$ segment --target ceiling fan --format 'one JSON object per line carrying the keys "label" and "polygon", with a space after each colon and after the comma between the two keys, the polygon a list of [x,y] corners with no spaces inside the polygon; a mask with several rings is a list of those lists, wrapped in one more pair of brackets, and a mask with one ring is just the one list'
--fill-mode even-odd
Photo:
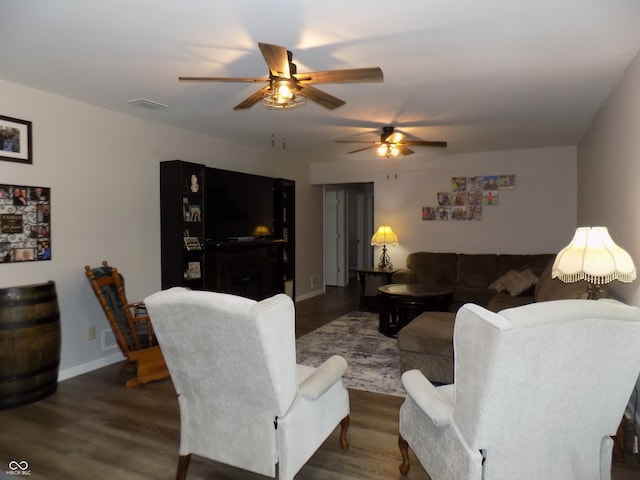
{"label": "ceiling fan", "polygon": [[328,109],[332,110],[345,104],[344,101],[314,87],[310,84],[349,83],[383,82],[383,71],[378,67],[301,73],[297,73],[297,67],[292,61],[292,53],[284,47],[265,43],[257,43],[269,69],[269,76],[260,78],[246,77],[190,77],[180,76],[178,81],[205,82],[245,82],[268,83],[265,86],[235,106],[233,110],[248,109],[260,101],[268,108],[284,110],[295,108],[306,103],[306,98]]}
{"label": "ceiling fan", "polygon": [[356,153],[373,147],[377,147],[376,151],[379,156],[392,157],[400,155],[408,155],[416,153],[407,146],[419,146],[438,147],[443,148],[447,146],[447,141],[406,140],[406,135],[397,130],[392,126],[383,126],[380,141],[373,142],[358,140],[336,140],[337,143],[371,143],[372,145],[354,150],[346,153]]}

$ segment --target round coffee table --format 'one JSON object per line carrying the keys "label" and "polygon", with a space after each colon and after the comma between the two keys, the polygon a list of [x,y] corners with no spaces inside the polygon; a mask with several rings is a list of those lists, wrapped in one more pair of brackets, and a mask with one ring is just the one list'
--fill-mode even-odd
{"label": "round coffee table", "polygon": [[388,336],[395,336],[400,329],[421,313],[425,311],[447,311],[448,307],[452,300],[453,290],[448,288],[431,287],[420,284],[389,284],[378,287],[378,295],[380,300],[379,321],[379,331]]}

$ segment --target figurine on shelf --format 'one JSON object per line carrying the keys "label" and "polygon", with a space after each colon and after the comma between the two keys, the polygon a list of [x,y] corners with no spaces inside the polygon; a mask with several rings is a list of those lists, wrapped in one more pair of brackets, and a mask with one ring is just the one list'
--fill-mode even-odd
{"label": "figurine on shelf", "polygon": [[191,177],[191,184],[190,188],[193,193],[194,191],[194,193],[199,191],[198,179],[196,175],[194,173]]}

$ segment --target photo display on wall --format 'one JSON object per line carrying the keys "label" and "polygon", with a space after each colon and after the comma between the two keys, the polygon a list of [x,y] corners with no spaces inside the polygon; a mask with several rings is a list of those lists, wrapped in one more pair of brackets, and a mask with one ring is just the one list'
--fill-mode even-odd
{"label": "photo display on wall", "polygon": [[51,260],[51,207],[50,188],[43,187],[0,184],[0,263],[9,263],[29,261]]}
{"label": "photo display on wall", "polygon": [[437,192],[436,197],[436,205],[422,207],[422,220],[427,221],[477,221],[482,220],[484,207],[492,207],[500,204],[500,190],[515,190],[516,180],[515,175],[490,175],[488,176],[452,177],[450,190]]}

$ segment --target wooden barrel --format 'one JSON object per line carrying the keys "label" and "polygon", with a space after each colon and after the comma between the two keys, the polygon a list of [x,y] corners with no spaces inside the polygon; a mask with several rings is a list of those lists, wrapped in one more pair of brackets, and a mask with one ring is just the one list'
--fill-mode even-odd
{"label": "wooden barrel", "polygon": [[48,396],[56,391],[60,354],[60,317],[54,281],[46,283],[5,288],[0,290],[0,409],[12,408],[30,403]]}

